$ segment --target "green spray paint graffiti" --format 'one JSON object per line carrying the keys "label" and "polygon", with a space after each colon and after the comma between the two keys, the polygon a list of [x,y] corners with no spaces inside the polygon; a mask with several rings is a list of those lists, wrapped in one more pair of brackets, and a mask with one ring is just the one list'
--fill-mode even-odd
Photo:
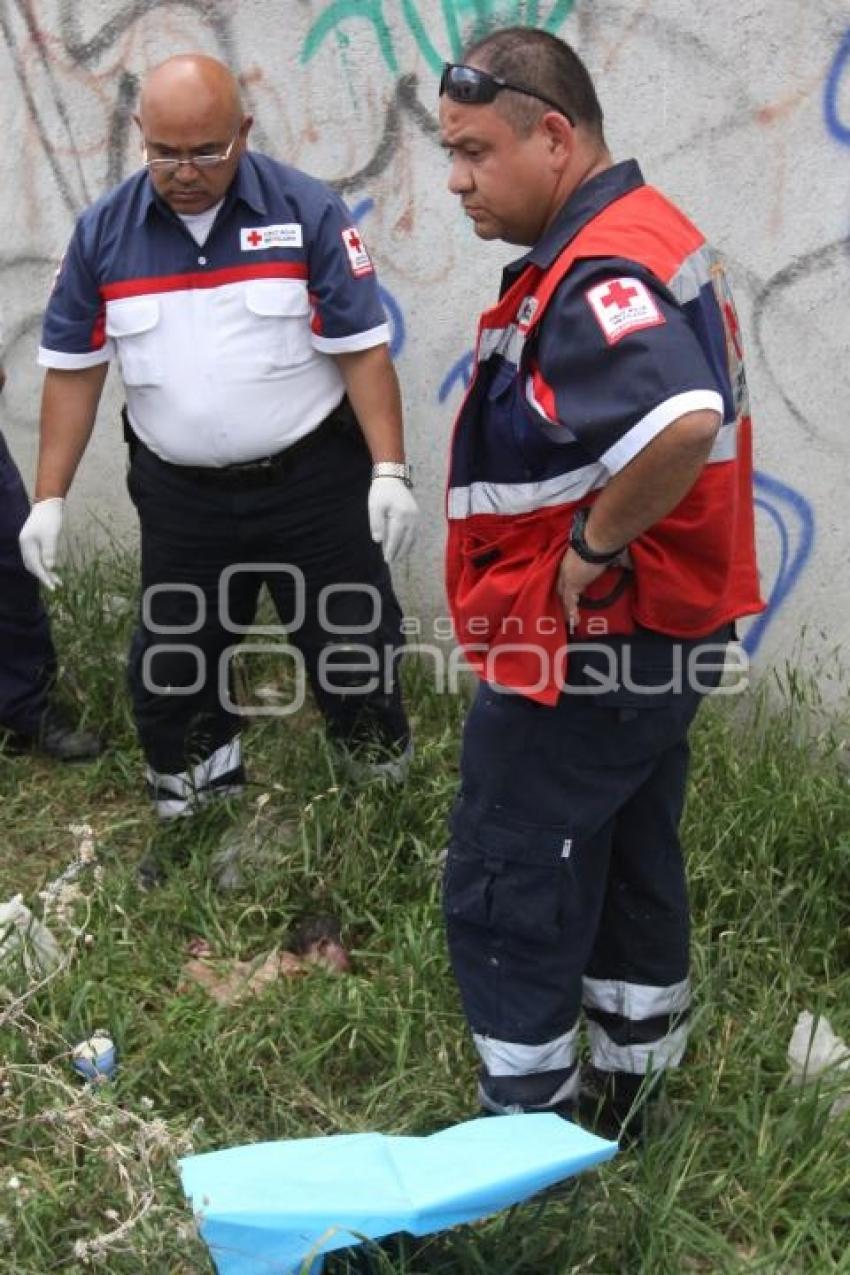
{"label": "green spray paint graffiti", "polygon": [[[350,19],[364,19],[372,23],[378,40],[380,49],[386,63],[394,73],[398,73],[398,64],[395,56],[391,32],[384,18],[382,8],[383,0],[336,0],[325,11],[313,25],[307,35],[301,55],[301,63],[309,62],[328,35]],[[347,44],[349,38],[344,37]]]}
{"label": "green spray paint graffiti", "polygon": [[[556,32],[573,10],[576,0],[439,0],[446,34],[446,53],[440,52],[430,38],[417,0],[401,0],[401,14],[431,70],[438,74],[445,59],[457,59],[467,41],[495,27],[505,25],[526,25]],[[334,0],[309,29],[301,54],[301,63],[309,62],[327,37],[334,32],[346,45],[351,37],[341,29],[354,19],[364,20],[371,24],[382,56],[389,70],[396,75],[400,72],[393,34],[383,12],[383,0]]]}

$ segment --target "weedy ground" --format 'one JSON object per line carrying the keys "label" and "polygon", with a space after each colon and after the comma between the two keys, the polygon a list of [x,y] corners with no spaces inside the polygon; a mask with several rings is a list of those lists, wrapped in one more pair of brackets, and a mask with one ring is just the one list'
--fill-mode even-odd
{"label": "weedy ground", "polygon": [[[464,697],[435,694],[425,670],[410,662],[404,674],[418,748],[406,786],[349,785],[338,771],[314,713],[251,724],[245,743],[252,782],[241,804],[198,819],[190,864],[154,894],[138,892],[133,867],[154,827],[141,787],[141,764],[124,689],[125,650],[133,619],[135,563],[119,557],[69,574],[53,609],[57,642],[75,707],[110,740],[102,761],[74,769],[0,753],[3,852],[0,858],[0,901],[18,893],[41,916],[39,893],[75,856],[71,825],[92,825],[100,867],[81,876],[79,898],[47,918],[66,953],[60,969],[42,980],[13,960],[2,967],[0,1010],[0,1269],[12,1275],[105,1270],[111,1275],[182,1275],[213,1270],[180,1190],[175,1161],[182,1154],[251,1141],[365,1130],[422,1134],[474,1115],[475,1063],[447,963],[439,906],[439,862],[454,788]],[[653,1143],[583,1177],[560,1199],[533,1201],[478,1225],[328,1262],[328,1275],[357,1270],[503,1275],[681,1275],[691,1272],[803,1275],[850,1271],[850,1115],[830,1119],[836,1084],[791,1085],[786,1046],[800,1010],[826,1013],[837,1033],[850,1040],[850,801],[841,722],[811,731],[806,686],[791,674],[778,693],[707,705],[694,732],[692,780],[684,824],[692,887],[695,1012],[689,1060],[670,1082],[674,1121]],[[250,957],[285,944],[291,925],[305,911],[331,911],[341,920],[354,965],[348,977],[321,972],[271,985],[256,999],[225,1007],[180,982],[188,941],[203,937],[220,956]],[[207,870],[211,854],[231,819],[249,820],[259,806],[287,832],[279,852],[233,893],[218,893]],[[70,1068],[69,1048],[100,1027],[119,1045],[120,1066],[111,1086],[86,1086]],[[275,680],[279,670],[245,661],[245,681]]]}

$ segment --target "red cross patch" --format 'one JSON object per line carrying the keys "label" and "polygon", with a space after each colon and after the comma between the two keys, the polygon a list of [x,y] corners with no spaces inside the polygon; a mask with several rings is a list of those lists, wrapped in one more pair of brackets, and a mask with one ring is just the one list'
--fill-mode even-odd
{"label": "red cross patch", "polygon": [[359,232],[356,227],[349,227],[342,231],[342,238],[348,257],[350,267],[353,275],[359,277],[373,273],[374,269],[371,259]]}
{"label": "red cross patch", "polygon": [[613,345],[630,332],[665,324],[665,319],[646,286],[636,278],[622,277],[609,280],[586,291],[585,295],[609,345]]}

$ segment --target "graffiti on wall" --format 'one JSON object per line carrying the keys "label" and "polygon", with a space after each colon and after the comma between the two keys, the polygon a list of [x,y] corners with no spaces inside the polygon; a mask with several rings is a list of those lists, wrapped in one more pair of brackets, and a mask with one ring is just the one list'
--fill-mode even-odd
{"label": "graffiti on wall", "polygon": [[[465,44],[497,26],[526,25],[557,33],[573,9],[575,0],[556,0],[542,3],[538,0],[442,0],[439,5],[420,3],[415,0],[401,0],[400,6],[403,19],[420,53],[432,71],[437,75],[445,61],[458,60]],[[333,33],[345,47],[350,38],[346,30],[353,19],[369,22],[386,66],[394,74],[399,74],[399,63],[394,37],[385,17],[382,0],[336,0],[328,6],[311,27],[304,42],[301,59],[305,63],[310,61],[324,41]],[[433,15],[424,11],[437,9],[441,15],[445,38],[439,50],[428,32],[434,28]]]}
{"label": "graffiti on wall", "polygon": [[844,35],[837,49],[825,83],[824,96],[824,108],[826,124],[829,132],[837,141],[844,145],[850,145],[850,111],[843,117],[841,111],[841,93],[850,83],[850,29]]}
{"label": "graffiti on wall", "polygon": [[771,523],[779,544],[778,567],[766,598],[767,608],[750,626],[743,641],[744,648],[752,655],[757,651],[766,630],[794,588],[811,555],[814,543],[815,523],[812,507],[804,497],[790,486],[764,473],[756,472],[755,477],[756,505]]}
{"label": "graffiti on wall", "polygon": [[[66,223],[101,191],[121,179],[134,162],[132,112],[144,70],[173,48],[203,45],[228,62],[240,75],[248,107],[257,117],[256,146],[276,153],[269,136],[279,136],[276,89],[264,66],[263,52],[236,7],[221,0],[132,0],[99,8],[96,16],[71,0],[0,0],[0,33],[15,86],[4,88],[22,103],[22,187],[35,193],[47,174]],[[291,54],[305,83],[322,58],[344,60],[356,44],[377,68],[374,106],[368,122],[369,149],[330,183],[350,201],[354,217],[371,234],[380,234],[378,184],[398,164],[410,173],[412,140],[429,147],[438,141],[433,96],[442,61],[458,59],[465,42],[497,24],[527,24],[570,35],[575,24],[593,24],[596,11],[586,0],[360,0],[333,0],[299,12],[299,33]],[[800,280],[827,276],[846,261],[848,238],[833,237],[782,263],[768,279],[748,275],[743,282],[752,300],[751,355],[795,427],[811,439],[819,424],[765,336],[771,320]],[[766,584],[770,608],[748,632],[747,646],[755,651],[810,564],[816,531],[812,501],[783,478],[760,472],[756,483],[763,532],[773,538],[774,574]],[[653,14],[652,0],[640,0],[605,37],[607,46],[598,59],[612,76],[626,59],[626,45],[642,27],[660,47],[666,43],[677,57],[714,60],[708,27],[691,32],[685,19]],[[840,34],[820,83],[824,134],[841,148],[850,145],[850,32]],[[469,381],[473,358],[459,345],[443,366],[432,367],[430,393],[444,418]],[[405,312],[403,293],[385,273],[381,293],[390,320],[393,356],[402,356],[411,333],[427,314],[428,295],[421,291],[416,315]],[[46,241],[0,252],[0,267],[44,272],[57,245]],[[19,311],[9,334],[11,340],[38,327],[39,311]],[[734,103],[736,116],[754,118],[760,113],[743,88]],[[315,141],[308,118],[301,133],[284,135],[297,159],[299,144]],[[399,270],[397,277],[422,288],[425,282]],[[761,118],[773,121],[779,108],[761,108]],[[729,124],[720,120],[707,142]],[[31,196],[36,214],[44,200]]]}

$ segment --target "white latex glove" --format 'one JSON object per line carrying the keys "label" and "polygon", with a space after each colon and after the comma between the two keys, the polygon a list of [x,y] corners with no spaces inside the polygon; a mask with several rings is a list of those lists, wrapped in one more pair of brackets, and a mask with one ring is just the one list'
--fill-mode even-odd
{"label": "white latex glove", "polygon": [[21,553],[25,567],[49,589],[53,590],[62,582],[54,571],[64,510],[64,499],[58,497],[44,499],[36,502],[21,530],[19,538]]}
{"label": "white latex glove", "polygon": [[372,479],[368,499],[368,510],[371,534],[374,541],[381,543],[385,562],[390,563],[399,560],[409,553],[415,541],[419,510],[412,492],[400,478],[383,476]]}

